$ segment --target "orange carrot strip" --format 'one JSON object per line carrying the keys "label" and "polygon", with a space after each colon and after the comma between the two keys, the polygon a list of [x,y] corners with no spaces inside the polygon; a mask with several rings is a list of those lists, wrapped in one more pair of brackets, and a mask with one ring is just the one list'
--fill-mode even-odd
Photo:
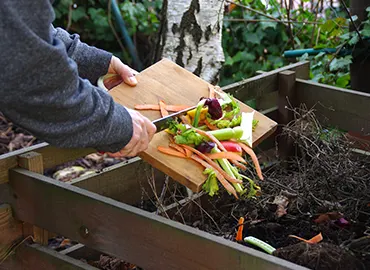
{"label": "orange carrot strip", "polygon": [[248,163],[240,156],[232,152],[217,152],[219,153],[214,153],[206,154],[209,158],[214,159],[223,159],[236,160],[246,164]]}
{"label": "orange carrot strip", "polygon": [[195,155],[192,155],[191,158],[199,163],[206,168],[213,168],[217,178],[227,191],[234,195],[238,200],[238,197],[236,191],[232,185],[227,181],[225,179],[215,168],[202,159]]}
{"label": "orange carrot strip", "polygon": [[225,172],[222,168],[211,159],[204,154],[194,148],[187,145],[181,144],[182,147],[191,151],[199,156],[210,164],[215,170],[219,171],[222,176],[226,178],[229,182],[234,183],[242,183],[242,181],[233,177],[232,177]]}
{"label": "orange carrot strip", "polygon": [[158,110],[159,112],[160,108],[159,105],[151,104],[138,104],[134,106],[134,109],[139,110]]}
{"label": "orange carrot strip", "polygon": [[162,146],[158,146],[157,149],[161,152],[165,154],[166,154],[178,157],[186,158],[185,154],[182,153],[178,151],[171,148]]}
{"label": "orange carrot strip", "polygon": [[184,148],[186,156],[189,157],[193,154],[192,153],[189,149]]}
{"label": "orange carrot strip", "polygon": [[244,221],[244,217],[240,217],[238,224],[239,225],[238,230],[236,236],[236,241],[242,241],[242,236],[243,230],[244,224],[243,226]]}
{"label": "orange carrot strip", "polygon": [[169,143],[169,146],[184,154],[188,157],[190,157],[186,155],[185,149],[174,143]]}
{"label": "orange carrot strip", "polygon": [[320,232],[319,234],[315,236],[308,240],[305,239],[294,235],[289,235],[289,237],[295,238],[299,240],[303,241],[310,244],[313,244],[321,242],[323,239],[322,235]]}
{"label": "orange carrot strip", "polygon": [[211,130],[217,130],[218,128],[214,125],[213,125],[206,120],[204,121],[207,127]]}
{"label": "orange carrot strip", "polygon": [[213,86],[208,85],[209,91],[209,98],[215,98],[215,92]]}
{"label": "orange carrot strip", "polygon": [[[158,111],[160,110],[160,106],[156,104],[138,104],[133,107],[137,110],[154,110]],[[183,105],[165,105],[165,108],[167,111],[176,112],[183,110],[184,110],[190,107],[191,106]]]}
{"label": "orange carrot strip", "polygon": [[160,100],[159,103],[160,110],[162,117],[168,116],[169,114],[167,110],[166,109],[166,105],[163,100]]}
{"label": "orange carrot strip", "polygon": [[247,168],[246,166],[235,160],[230,160],[235,166],[245,171]]}
{"label": "orange carrot strip", "polygon": [[[228,152],[219,140],[213,136],[213,135],[206,132],[202,130],[194,128],[196,132],[203,136],[207,137],[217,145],[221,151],[226,152]],[[232,159],[232,160],[229,161],[238,167],[240,167],[240,165],[237,161]]]}
{"label": "orange carrot strip", "polygon": [[192,106],[184,105],[166,105],[166,109],[167,111],[176,112],[184,110],[189,108]]}
{"label": "orange carrot strip", "polygon": [[210,134],[205,131],[195,128],[194,129],[195,131],[201,135],[207,137],[217,145],[221,151],[227,152],[225,148],[220,142],[220,141],[211,134]]}
{"label": "orange carrot strip", "polygon": [[251,157],[253,162],[256,169],[257,174],[260,179],[263,180],[263,177],[260,165],[259,164],[257,157],[254,152],[253,149],[246,145],[246,144],[239,142],[239,144],[246,153]]}

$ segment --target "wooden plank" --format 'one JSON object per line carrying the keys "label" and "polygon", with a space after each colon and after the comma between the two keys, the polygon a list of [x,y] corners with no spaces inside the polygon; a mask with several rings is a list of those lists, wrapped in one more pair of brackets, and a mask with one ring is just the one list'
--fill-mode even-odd
{"label": "wooden plank", "polygon": [[[164,100],[164,102],[172,105],[179,104],[193,106],[197,104],[201,97],[205,97],[209,95],[208,83],[190,72],[167,59],[163,59],[137,75],[139,83],[136,87],[131,87],[123,83],[109,91],[115,101],[129,108],[133,109],[136,104],[158,104],[159,100]],[[158,151],[157,147],[161,145],[168,145],[169,141],[169,135],[165,132],[159,132],[154,137],[146,151],[140,154],[140,157],[154,167],[162,171],[175,180],[186,186],[195,192],[199,192],[202,188],[207,176],[203,174],[203,167],[194,161],[190,160],[182,159],[164,154]],[[262,141],[274,132],[277,123],[256,111],[255,118],[260,121],[253,135],[253,146],[257,146]],[[159,111],[142,111],[140,112],[151,120],[157,119],[161,117]],[[244,104],[240,103],[241,111],[248,112],[254,111],[253,109]]]}
{"label": "wooden plank", "polygon": [[370,112],[369,108],[370,104],[370,94],[331,86],[303,80],[297,79],[296,85],[297,89],[297,98],[299,102],[306,104],[309,109],[314,107],[316,111],[316,114],[321,123],[339,128],[347,131],[358,132],[364,135],[370,135]]}
{"label": "wooden plank", "polygon": [[[288,70],[283,72],[279,73],[279,87],[278,94],[279,92],[278,102],[279,124],[286,125],[291,122],[294,118],[294,112],[291,110],[297,106],[296,89],[296,72]],[[279,154],[283,159],[287,157],[292,154],[293,148],[293,141],[289,138],[285,136],[280,136],[278,144],[279,146]]]}
{"label": "wooden plank", "polygon": [[13,246],[21,240],[23,235],[22,230],[22,224],[14,219],[12,214],[12,210],[9,204],[0,204],[0,263],[7,256]]}
{"label": "wooden plank", "polygon": [[[43,158],[41,154],[34,152],[29,152],[18,156],[18,164],[20,167],[25,169],[36,173],[43,174],[44,169],[43,164]],[[49,236],[49,232],[43,229],[36,226],[33,226],[33,235],[35,242],[39,243],[43,245],[47,245],[48,243]],[[32,225],[26,223],[22,225],[24,227],[23,231],[29,231],[29,229]],[[26,236],[28,235],[23,235]]]}
{"label": "wooden plank", "polygon": [[47,169],[66,162],[71,161],[89,154],[97,151],[91,148],[81,149],[70,149],[58,148],[50,145],[46,143],[40,143],[40,144],[29,147],[11,152],[6,154],[0,155],[0,184],[8,182],[8,173],[9,169],[14,168],[18,166],[18,162],[17,158],[18,156],[29,152],[36,151],[41,154],[42,154],[43,158],[44,168]]}
{"label": "wooden plank", "polygon": [[[6,197],[14,209],[15,217],[59,233],[90,247],[140,266],[145,269],[175,270],[180,269],[236,269],[298,269],[305,269],[294,264],[227,240],[152,214],[139,209],[61,182],[56,182],[51,179],[23,169],[15,169],[11,171],[9,184],[0,186],[0,195]],[[213,259],[207,259],[211,253]],[[11,192],[7,189],[11,187]],[[16,199],[12,194],[16,195]]]}
{"label": "wooden plank", "polygon": [[278,74],[286,70],[291,70],[296,72],[296,77],[302,79],[309,79],[309,62],[307,61],[295,63],[278,69],[267,72],[261,73],[258,75],[224,87],[222,89],[227,92],[235,96],[240,100],[244,102],[253,98],[257,99],[257,103],[266,96],[266,94],[277,91],[278,87]]}
{"label": "wooden plank", "polygon": [[19,246],[11,256],[5,260],[3,264],[0,264],[0,270],[43,270],[78,270],[76,269],[85,270],[96,270],[98,269],[83,262],[70,257],[66,255],[61,254],[55,251],[39,245],[35,244],[31,245],[24,244]]}
{"label": "wooden plank", "polygon": [[[147,199],[154,196],[154,194],[148,182],[148,178],[154,176],[157,195],[159,194],[165,179],[165,175],[161,172],[153,168],[154,175],[152,175],[152,167],[147,163],[146,163],[139,158],[135,158],[124,163],[120,163],[105,169],[101,172],[99,172],[89,175],[84,178],[80,178],[67,182],[68,183],[84,189],[130,205],[138,203],[143,199]],[[147,194],[142,193],[144,189]]]}

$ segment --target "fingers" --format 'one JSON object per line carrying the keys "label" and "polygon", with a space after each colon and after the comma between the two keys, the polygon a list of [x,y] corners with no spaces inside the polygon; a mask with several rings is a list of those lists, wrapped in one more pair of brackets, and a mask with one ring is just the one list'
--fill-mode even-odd
{"label": "fingers", "polygon": [[113,55],[111,62],[109,70],[111,73],[115,73],[121,76],[124,82],[129,85],[132,86],[136,86],[137,84],[137,80],[134,76],[138,74],[138,72],[126,65],[122,63],[122,61],[118,58],[114,56]]}

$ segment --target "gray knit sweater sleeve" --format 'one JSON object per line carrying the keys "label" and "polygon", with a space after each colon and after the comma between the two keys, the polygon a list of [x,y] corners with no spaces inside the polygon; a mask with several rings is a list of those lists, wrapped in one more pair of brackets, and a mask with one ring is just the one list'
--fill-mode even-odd
{"label": "gray knit sweater sleeve", "polygon": [[99,77],[107,73],[112,54],[100,49],[86,44],[80,41],[80,36],[77,34],[70,34],[63,29],[59,28],[60,27],[55,28],[51,25],[51,30],[53,34],[54,38],[60,39],[64,43],[66,47],[68,56],[75,61],[78,67],[79,76],[83,78],[87,79],[95,85]]}
{"label": "gray knit sweater sleeve", "polygon": [[107,68],[106,54],[101,54],[100,50],[89,48],[74,37],[70,37],[70,41],[62,41],[59,34],[54,33],[51,26],[54,18],[53,10],[49,0],[17,0],[1,0],[0,5],[0,32],[2,36],[0,44],[0,111],[17,125],[26,129],[39,138],[59,147],[93,147],[98,150],[115,152],[124,147],[130,140],[133,132],[132,120],[127,110],[122,106],[114,102],[110,95],[100,88],[93,86],[89,80],[94,81],[102,72],[106,72]]}

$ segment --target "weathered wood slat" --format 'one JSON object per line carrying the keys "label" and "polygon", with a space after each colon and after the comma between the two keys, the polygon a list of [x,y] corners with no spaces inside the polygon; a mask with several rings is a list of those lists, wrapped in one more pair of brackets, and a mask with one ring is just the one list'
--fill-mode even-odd
{"label": "weathered wood slat", "polygon": [[44,167],[45,169],[50,168],[54,166],[59,165],[65,162],[72,161],[78,158],[82,157],[91,153],[96,152],[96,150],[90,148],[82,149],[70,149],[58,148],[50,145],[46,143],[42,143],[37,145],[14,151],[6,154],[0,155],[0,184],[4,183],[8,181],[8,169],[15,168],[18,164],[18,156],[30,152],[35,151],[42,154]]}
{"label": "weathered wood slat", "polygon": [[253,98],[257,99],[257,104],[267,94],[278,90],[278,74],[283,71],[287,70],[291,70],[296,72],[296,77],[302,79],[309,79],[309,62],[305,61],[304,62],[300,62],[267,72],[258,75],[224,87],[222,89],[227,92],[233,95],[243,102]]}
{"label": "weathered wood slat", "polygon": [[0,264],[0,270],[67,270],[96,270],[98,269],[83,262],[70,257],[66,255],[61,254],[53,250],[40,246],[36,244],[32,245],[23,244],[16,249],[14,254],[13,254],[5,260],[3,264]]}
{"label": "weathered wood slat", "polygon": [[[131,205],[140,202],[142,198],[147,200],[147,195],[151,197],[154,195],[148,182],[148,178],[154,176],[157,195],[162,187],[165,179],[164,174],[143,161],[139,158],[135,158],[124,163],[120,163],[105,169],[101,172],[94,173],[83,178],[79,178],[68,182],[67,183],[110,198]],[[147,194],[142,194],[144,189]],[[152,176],[152,169],[154,174]]]}
{"label": "weathered wood slat", "polygon": [[298,102],[306,104],[309,109],[315,106],[316,114],[320,121],[329,125],[338,127],[344,130],[358,132],[365,134],[370,134],[370,94],[335,87],[308,81],[297,79],[296,85]]}
{"label": "weathered wood slat", "polygon": [[[6,196],[14,209],[15,217],[52,231],[56,231],[87,246],[91,247],[138,265],[146,269],[215,269],[305,269],[285,261],[195,229],[163,218],[102,196],[64,183],[56,182],[46,177],[21,169],[15,169],[10,172],[10,183],[0,186],[0,196]],[[4,190],[11,187],[12,191]]]}

